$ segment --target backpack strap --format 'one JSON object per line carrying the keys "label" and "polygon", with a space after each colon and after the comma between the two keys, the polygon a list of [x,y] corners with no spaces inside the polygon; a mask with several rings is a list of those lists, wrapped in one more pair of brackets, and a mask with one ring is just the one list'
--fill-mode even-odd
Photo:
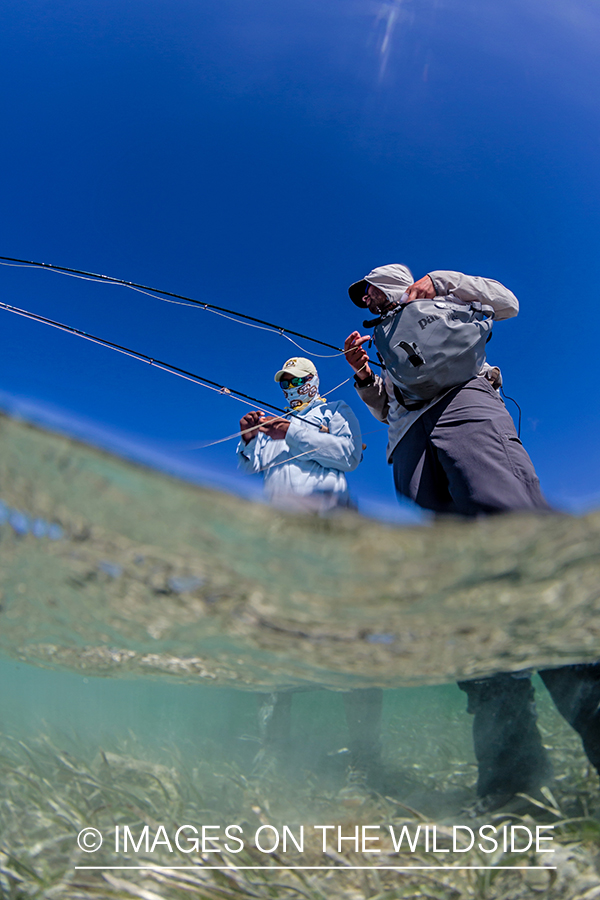
{"label": "backpack strap", "polygon": [[406,401],[399,387],[393,382],[393,391],[395,398],[399,404],[409,411],[420,409],[430,401],[425,400],[413,401]]}
{"label": "backpack strap", "polygon": [[401,341],[396,345],[403,349],[407,354],[408,360],[414,367],[418,367],[424,364],[426,361],[418,347],[418,346],[414,341],[412,344],[405,341]]}
{"label": "backpack strap", "polygon": [[495,318],[495,311],[492,307],[488,305],[484,305],[478,301],[474,301],[470,303],[470,309],[475,312],[481,313],[487,318]]}

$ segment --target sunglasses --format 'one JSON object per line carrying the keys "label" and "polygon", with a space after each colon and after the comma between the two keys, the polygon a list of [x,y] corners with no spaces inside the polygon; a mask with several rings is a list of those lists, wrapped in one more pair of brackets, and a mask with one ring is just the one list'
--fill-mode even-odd
{"label": "sunglasses", "polygon": [[280,380],[280,385],[283,390],[287,390],[291,387],[298,387],[302,385],[308,381],[313,376],[308,375],[303,377],[294,377],[290,379],[284,380]]}

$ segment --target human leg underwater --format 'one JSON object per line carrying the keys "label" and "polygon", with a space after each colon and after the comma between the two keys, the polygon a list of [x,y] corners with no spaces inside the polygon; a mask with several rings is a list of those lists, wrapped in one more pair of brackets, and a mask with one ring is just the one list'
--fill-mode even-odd
{"label": "human leg underwater", "polygon": [[258,727],[260,747],[254,761],[254,770],[256,774],[267,774],[288,754],[291,738],[291,715],[293,690],[256,694],[258,709]]}
{"label": "human leg underwater", "polygon": [[527,793],[535,791],[551,777],[552,769],[538,730],[533,688],[529,671],[513,673],[501,673],[485,678],[459,682],[458,686],[467,694],[468,700],[467,712],[473,715],[473,741],[478,767],[477,796],[492,798],[499,804],[519,792]]}
{"label": "human leg underwater", "polygon": [[585,752],[589,760],[600,774],[600,664],[582,664],[560,667],[538,672],[560,713],[581,737]]}
{"label": "human leg underwater", "polygon": [[[548,512],[550,508],[542,495],[533,465],[517,436],[512,420],[500,398],[486,379],[477,377],[449,394],[420,417],[400,442],[393,455],[394,477],[397,490],[424,508],[440,513],[472,517],[483,514],[528,510]],[[473,738],[478,767],[477,793],[479,797],[506,799],[515,793],[535,790],[550,776],[551,767],[537,727],[534,695],[529,672],[499,674],[458,684],[468,697],[468,712],[473,715]]]}
{"label": "human leg underwater", "polygon": [[[381,773],[381,723],[383,692],[378,688],[353,689],[342,694],[348,731],[349,766],[362,782],[376,782]],[[299,691],[290,690],[256,694],[258,707],[258,725],[260,748],[254,760],[254,769],[257,774],[269,772],[289,755],[292,743],[292,697]]]}

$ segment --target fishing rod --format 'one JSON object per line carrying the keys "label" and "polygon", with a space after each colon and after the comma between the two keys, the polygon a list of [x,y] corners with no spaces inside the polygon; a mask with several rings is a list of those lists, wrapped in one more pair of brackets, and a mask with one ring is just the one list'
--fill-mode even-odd
{"label": "fishing rod", "polygon": [[26,310],[21,309],[0,301],[0,308],[17,315],[55,328],[116,351],[122,354],[147,363],[154,367],[178,376],[224,395],[228,395],[254,406],[265,406],[283,414],[284,417],[301,418],[303,422],[307,422],[320,430],[322,423],[316,423],[299,416],[292,411],[287,411],[269,402],[265,402],[244,393],[220,384],[209,379],[163,361],[97,336],[82,331],[73,327]]}
{"label": "fishing rod", "polygon": [[[51,264],[8,257],[0,256],[0,264],[12,264],[49,270],[78,277],[90,278],[101,282],[121,285],[132,289],[168,297],[220,313],[234,315],[239,318],[273,330],[283,336],[292,335],[334,350],[344,355],[347,351],[323,341],[251,316],[181,295],[109,276]],[[19,310],[19,314],[67,331],[128,354],[138,359],[151,362],[150,358],[118,346],[99,338],[95,338],[68,326]],[[194,376],[166,363],[157,363],[157,367],[163,367],[167,371],[189,378],[207,387],[216,384],[198,376]],[[268,403],[263,403],[233,390],[216,385],[215,389],[252,400],[252,402],[283,412],[280,408]],[[501,388],[503,396],[515,403],[518,410],[518,435],[520,436],[522,411],[516,400],[506,395]],[[16,313],[16,309],[0,302],[0,307]],[[381,362],[368,359],[369,364],[381,368]]]}
{"label": "fishing rod", "polygon": [[[328,343],[312,337],[280,326],[252,316],[172,292],[163,290],[101,274],[40,262],[0,256],[1,262],[54,271],[64,274],[93,279],[101,282],[120,285],[139,291],[148,292],[198,306],[203,309],[223,314],[229,314],[264,327],[272,329],[283,336],[292,335],[330,349],[335,350],[344,355],[347,351]],[[377,361],[369,361],[374,365],[379,366]]]}

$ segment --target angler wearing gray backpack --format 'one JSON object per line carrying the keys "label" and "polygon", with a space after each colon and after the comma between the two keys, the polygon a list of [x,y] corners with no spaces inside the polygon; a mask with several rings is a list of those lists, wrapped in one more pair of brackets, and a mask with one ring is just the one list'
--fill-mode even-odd
{"label": "angler wearing gray backpack", "polygon": [[448,271],[435,271],[415,283],[409,269],[399,264],[378,267],[348,289],[352,302],[377,316],[364,326],[375,326],[373,341],[386,367],[381,377],[371,370],[363,344],[372,339],[354,332],[346,341],[347,360],[355,371],[356,391],[376,418],[389,424],[387,458],[392,463],[397,491],[424,508],[439,513],[455,513],[469,516],[504,511],[550,509],[541,493],[534,466],[519,440],[512,419],[492,381],[500,382],[499,371],[485,363],[485,350],[494,322],[517,315],[518,299],[497,281]]}
{"label": "angler wearing gray backpack", "polygon": [[[497,389],[501,383],[500,371],[486,364],[485,353],[493,322],[518,315],[518,298],[497,281],[448,271],[434,271],[415,282],[409,269],[401,264],[378,267],[348,289],[351,301],[376,317],[363,323],[365,328],[374,327],[373,338],[354,332],[345,341],[346,358],[355,372],[356,391],[376,418],[389,426],[387,455],[398,493],[435,512],[467,516],[524,510],[549,512],[532,463],[521,442]],[[535,793],[551,776],[551,767],[538,730],[530,672],[515,672],[458,683],[468,696],[468,712],[474,715],[473,736],[478,768],[478,813],[500,808],[518,792]],[[561,713],[582,737],[587,756],[600,772],[600,666],[581,665],[539,672]],[[381,376],[372,371],[364,344],[372,339],[383,364]]]}

